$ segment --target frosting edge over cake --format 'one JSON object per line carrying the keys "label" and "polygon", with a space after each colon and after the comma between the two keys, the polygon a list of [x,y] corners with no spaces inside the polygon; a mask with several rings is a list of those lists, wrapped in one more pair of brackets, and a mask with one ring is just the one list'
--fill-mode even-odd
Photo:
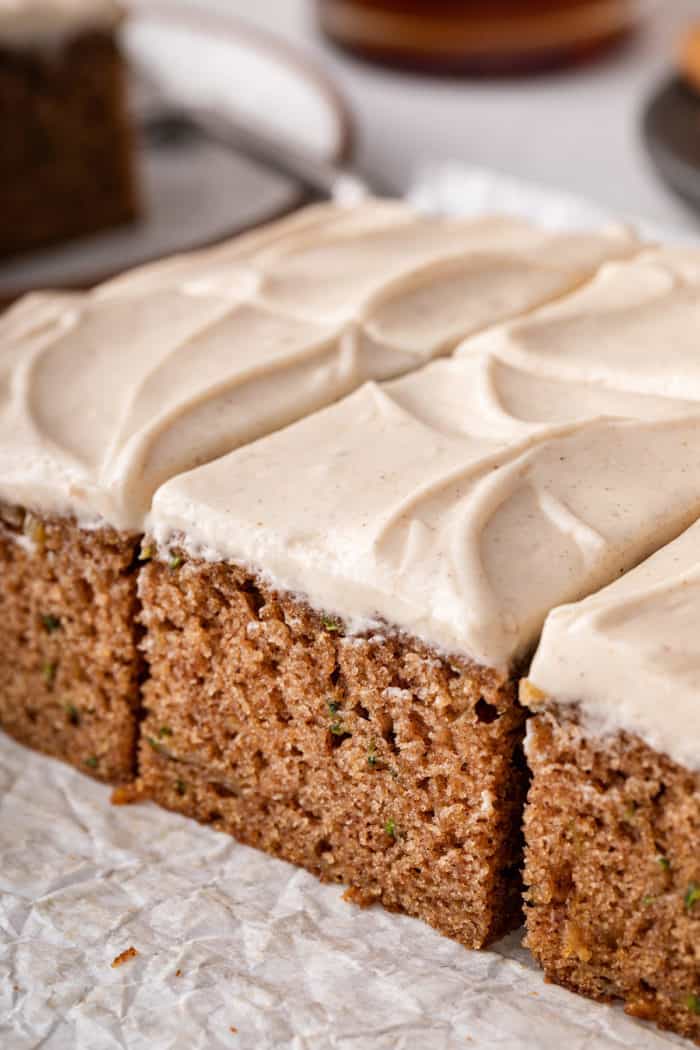
{"label": "frosting edge over cake", "polygon": [[580,602],[556,608],[549,614],[521,698],[536,710],[544,701],[575,709],[585,731],[601,737],[623,731],[638,735],[645,743],[689,769],[700,772],[700,645],[697,638],[700,621],[700,521],[618,581]]}
{"label": "frosting edge over cake", "polygon": [[95,30],[110,30],[116,27],[124,17],[124,7],[115,0],[0,0],[0,46],[25,49],[59,44],[83,32]]}
{"label": "frosting edge over cake", "polygon": [[212,459],[344,396],[367,379],[389,379],[450,351],[464,336],[532,308],[579,285],[607,258],[633,254],[640,245],[624,231],[587,235],[550,235],[523,221],[500,217],[458,220],[422,216],[399,202],[371,201],[352,209],[322,204],[216,247],[141,267],[85,294],[44,293],[22,301],[0,319],[0,498],[39,512],[75,515],[81,522],[141,531],[153,491],[169,477]]}
{"label": "frosting edge over cake", "polygon": [[237,562],[353,625],[388,623],[448,652],[457,652],[499,669],[514,667],[531,652],[550,609],[593,593],[679,535],[700,515],[700,370],[692,322],[700,306],[699,256],[657,252],[627,263],[610,264],[579,291],[510,324],[500,326],[464,344],[457,355],[387,384],[370,384],[341,403],[211,465],[172,480],[156,493],[150,524],[162,544],[184,542],[192,553]]}

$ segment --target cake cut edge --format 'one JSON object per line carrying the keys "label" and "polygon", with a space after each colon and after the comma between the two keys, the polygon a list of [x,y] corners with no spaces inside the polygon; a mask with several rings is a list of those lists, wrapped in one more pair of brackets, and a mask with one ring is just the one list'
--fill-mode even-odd
{"label": "cake cut edge", "polygon": [[85,530],[72,519],[45,517],[0,502],[0,612],[3,624],[3,658],[0,662],[0,728],[22,744],[62,760],[94,778],[111,783],[126,783],[134,777],[142,662],[138,642],[136,572],[140,537],[108,528]]}
{"label": "cake cut edge", "polygon": [[470,948],[482,947],[520,924],[520,815],[527,778],[521,753],[524,719],[512,677],[435,651],[421,641],[396,633],[345,635],[343,621],[311,609],[300,598],[277,591],[241,566],[192,560],[175,553],[169,561],[151,561],[139,575],[148,677],[144,684],[144,714],[139,759],[139,794],[233,835],[237,839],[311,871],[323,881],[347,884],[347,897],[362,905],[377,902],[421,919]]}
{"label": "cake cut edge", "polygon": [[126,226],[140,218],[143,204],[138,177],[135,134],[128,111],[126,61],[118,40],[121,17],[99,18],[90,16],[47,32],[37,26],[34,35],[28,26],[15,33],[10,26],[0,33],[0,115],[5,130],[0,176],[3,187],[3,203],[0,213],[0,258],[10,258],[45,247]]}
{"label": "cake cut edge", "polygon": [[520,696],[536,713],[528,722],[525,750],[532,775],[524,816],[526,944],[550,980],[590,998],[602,1001],[623,1000],[626,1013],[700,1042],[700,774],[686,769],[628,732],[596,737],[583,727],[574,704],[563,708],[526,680],[521,683]]}

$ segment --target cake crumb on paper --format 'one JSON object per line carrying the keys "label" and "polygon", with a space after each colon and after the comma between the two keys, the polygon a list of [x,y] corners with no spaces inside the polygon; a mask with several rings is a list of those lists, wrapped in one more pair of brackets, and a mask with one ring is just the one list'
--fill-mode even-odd
{"label": "cake crumb on paper", "polygon": [[137,782],[118,786],[113,789],[110,799],[111,804],[115,806],[120,806],[133,804],[142,800],[142,793]]}
{"label": "cake crumb on paper", "polygon": [[137,949],[135,947],[131,946],[118,955],[114,959],[111,964],[111,968],[116,968],[120,966],[134,958],[139,954]]}

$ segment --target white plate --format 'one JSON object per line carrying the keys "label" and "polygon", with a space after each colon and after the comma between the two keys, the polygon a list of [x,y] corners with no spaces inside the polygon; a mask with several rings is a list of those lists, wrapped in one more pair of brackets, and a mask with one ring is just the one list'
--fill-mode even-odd
{"label": "white plate", "polygon": [[[124,31],[123,43],[132,68],[131,86],[135,116],[144,109],[150,79],[162,84],[173,97],[231,107],[244,115],[291,136],[326,160],[338,160],[348,155],[351,134],[348,110],[332,83],[302,55],[277,40],[232,18],[185,7],[142,1],[132,3],[132,15]],[[86,286],[145,260],[210,243],[288,211],[299,204],[304,194],[297,182],[203,140],[161,147],[141,140],[138,157],[145,209],[142,222],[20,257],[0,266],[0,300],[35,287]]]}

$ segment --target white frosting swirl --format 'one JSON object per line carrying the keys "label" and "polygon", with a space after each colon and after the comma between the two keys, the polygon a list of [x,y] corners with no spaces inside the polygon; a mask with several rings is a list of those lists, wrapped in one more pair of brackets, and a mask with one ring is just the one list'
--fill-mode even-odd
{"label": "white frosting swirl", "polygon": [[584,280],[603,258],[632,253],[637,243],[624,233],[584,237],[551,236],[513,220],[458,221],[423,218],[401,205],[371,203],[354,209],[320,206],[214,249],[140,268],[85,295],[40,294],[26,298],[0,320],[0,499],[48,512],[74,514],[84,522],[103,520],[123,529],[141,530],[154,490],[171,476],[205,462],[328,404],[372,378],[383,379],[404,373],[453,348],[461,337],[561,294]]}

